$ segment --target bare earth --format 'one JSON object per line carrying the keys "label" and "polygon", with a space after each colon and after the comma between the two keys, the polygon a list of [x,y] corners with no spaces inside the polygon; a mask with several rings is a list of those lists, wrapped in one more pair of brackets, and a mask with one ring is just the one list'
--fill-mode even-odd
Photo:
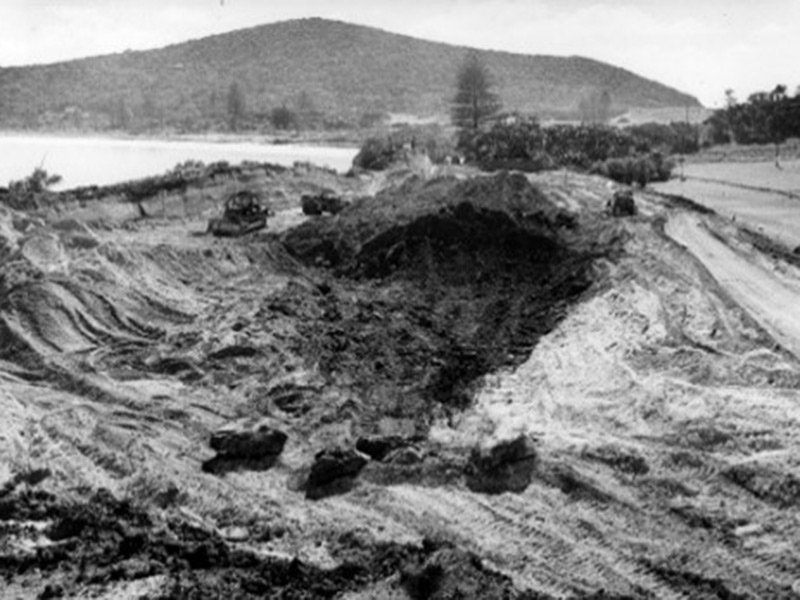
{"label": "bare earth", "polygon": [[[463,170],[415,177],[413,169],[360,180],[311,171],[251,174],[249,182],[275,197],[278,214],[267,230],[243,239],[214,239],[201,232],[232,182],[152,202],[145,220],[116,199],[107,200],[100,219],[90,217],[92,205],[21,211],[0,207],[0,589],[4,598],[69,597],[140,598],[199,597],[388,598],[800,598],[800,270],[791,252],[739,228],[739,223],[650,192],[637,192],[638,216],[614,219],[603,210],[612,192],[601,178],[559,174],[486,176]],[[212,432],[264,422],[288,435],[280,456],[262,469],[240,460],[210,470]],[[369,455],[357,477],[321,496],[309,495],[309,472],[322,450],[355,448],[365,438],[395,444],[387,455]],[[339,216],[308,219],[297,208],[301,192],[330,188],[356,201]],[[529,454],[499,463],[495,473],[483,473],[477,455],[502,442],[524,439]]]}

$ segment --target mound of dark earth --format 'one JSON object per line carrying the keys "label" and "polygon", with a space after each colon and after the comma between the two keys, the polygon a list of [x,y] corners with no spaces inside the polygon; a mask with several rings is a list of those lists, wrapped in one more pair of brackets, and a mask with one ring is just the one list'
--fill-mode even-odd
{"label": "mound of dark earth", "polygon": [[[322,314],[304,329],[309,347],[305,354],[314,356],[326,374],[346,373],[373,389],[389,387],[397,400],[393,415],[424,420],[432,405],[463,409],[469,402],[469,386],[486,373],[525,358],[541,336],[554,328],[572,302],[576,302],[595,280],[592,265],[598,254],[586,241],[576,242],[582,235],[575,216],[556,207],[520,174],[503,174],[461,182],[450,178],[428,182],[413,180],[372,198],[359,200],[335,218],[312,220],[285,235],[287,249],[308,265],[330,273],[334,282],[322,286]],[[286,303],[299,302],[295,294]]]}
{"label": "mound of dark earth", "polygon": [[[480,597],[485,598],[548,598],[516,592],[509,578],[484,567],[479,558],[448,543],[428,541],[419,546],[388,543],[373,545],[353,535],[341,535],[332,548],[341,565],[327,570],[295,560],[261,556],[245,547],[238,548],[226,542],[219,534],[183,522],[158,519],[141,508],[116,499],[103,489],[84,502],[69,502],[44,492],[27,489],[0,495],[0,584],[48,581],[39,598],[75,597],[105,589],[115,590],[121,581],[158,581],[158,591],[145,597],[156,599],[229,597],[305,599],[338,597],[343,593],[364,591],[369,597],[369,588],[390,578],[399,595],[403,590],[410,598]],[[19,551],[33,538],[39,546],[35,551]]]}

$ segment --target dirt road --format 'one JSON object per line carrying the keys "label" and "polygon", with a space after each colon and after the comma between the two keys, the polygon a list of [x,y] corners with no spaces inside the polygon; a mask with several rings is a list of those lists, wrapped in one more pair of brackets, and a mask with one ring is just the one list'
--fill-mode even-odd
{"label": "dirt road", "polygon": [[701,224],[699,216],[688,213],[680,213],[673,216],[666,225],[667,234],[692,252],[704,265],[724,289],[728,291],[736,302],[746,310],[782,345],[796,356],[800,357],[800,306],[798,292],[776,278],[774,274],[752,263],[715,237]]}

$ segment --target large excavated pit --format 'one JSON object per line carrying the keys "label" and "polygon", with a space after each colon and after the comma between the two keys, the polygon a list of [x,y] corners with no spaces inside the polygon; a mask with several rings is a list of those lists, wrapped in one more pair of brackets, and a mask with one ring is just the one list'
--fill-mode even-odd
{"label": "large excavated pit", "polygon": [[[599,252],[584,239],[579,245],[574,242],[580,235],[574,216],[551,205],[522,175],[500,175],[485,181],[413,183],[359,202],[335,219],[310,221],[285,235],[286,248],[326,281],[314,294],[320,318],[305,323],[306,353],[328,377],[346,375],[360,386],[362,396],[394,405],[395,416],[423,421],[442,408],[456,410],[469,406],[471,387],[483,374],[524,361],[541,336],[552,330],[569,309],[590,288],[597,273],[592,267]],[[370,409],[375,419],[388,408],[385,404]],[[287,303],[300,302],[294,290],[283,299]]]}

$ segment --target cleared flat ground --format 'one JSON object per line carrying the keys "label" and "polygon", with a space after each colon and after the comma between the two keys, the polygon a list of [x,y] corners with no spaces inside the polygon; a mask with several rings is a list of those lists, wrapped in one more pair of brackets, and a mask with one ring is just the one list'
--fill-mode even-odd
{"label": "cleared flat ground", "polygon": [[768,161],[748,163],[718,163],[690,164],[685,166],[684,172],[687,177],[693,179],[715,180],[729,184],[783,191],[800,194],[800,160],[782,160],[778,169],[773,161]]}
{"label": "cleared flat ground", "polygon": [[[723,215],[740,220],[752,228],[759,230],[792,247],[800,245],[800,161],[781,162],[782,170],[777,169],[773,163],[722,163],[689,165],[685,167],[686,181],[677,179],[653,186],[657,191],[686,197],[711,208]],[[799,196],[793,199],[792,194]]]}

